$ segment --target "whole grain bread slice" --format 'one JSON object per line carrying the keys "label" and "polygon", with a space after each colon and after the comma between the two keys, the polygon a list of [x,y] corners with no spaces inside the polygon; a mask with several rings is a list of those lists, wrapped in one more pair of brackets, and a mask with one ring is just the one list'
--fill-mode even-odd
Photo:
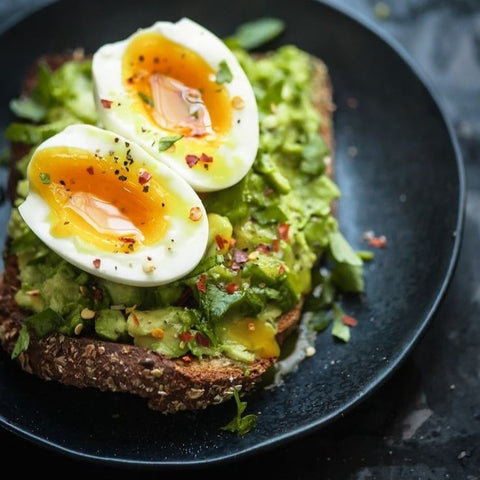
{"label": "whole grain bread slice", "polygon": [[[150,408],[169,415],[182,410],[196,410],[220,403],[232,397],[234,387],[243,395],[256,387],[262,380],[265,374],[277,361],[276,357],[258,359],[249,365],[226,357],[197,359],[189,357],[171,359],[141,347],[79,336],[67,336],[55,333],[40,339],[32,333],[27,351],[21,353],[16,359],[22,370],[47,381],[55,381],[70,386],[81,388],[94,388],[107,392],[124,392],[145,398]],[[4,259],[5,268],[0,280],[0,344],[7,353],[12,353],[22,325],[29,313],[21,309],[15,301],[14,296],[19,287],[17,259],[13,254]],[[332,122],[334,107],[332,99],[332,88],[327,67],[320,59],[311,56],[314,72],[313,79],[314,103],[322,118],[321,132],[332,153],[327,162],[327,173],[333,176],[333,148],[334,142]],[[284,314],[278,321],[277,339],[280,345],[297,328],[301,315],[303,299],[290,311]],[[54,68],[73,56],[69,55],[52,55],[41,59]],[[35,83],[34,69],[26,80],[23,93],[29,94]],[[21,152],[21,146],[16,145],[13,152]],[[16,183],[13,176],[10,184]]]}

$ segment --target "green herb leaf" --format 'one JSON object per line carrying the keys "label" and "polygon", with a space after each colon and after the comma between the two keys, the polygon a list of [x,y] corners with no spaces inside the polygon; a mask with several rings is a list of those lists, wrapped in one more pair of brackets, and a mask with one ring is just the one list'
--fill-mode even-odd
{"label": "green herb leaf", "polygon": [[26,322],[22,326],[19,332],[19,336],[14,347],[14,349],[11,355],[12,359],[16,358],[20,353],[27,350],[29,345],[30,337],[28,329],[31,328],[35,329],[36,333],[42,338],[58,329],[58,326],[64,323],[63,317],[49,307],[45,310],[35,314],[27,318]]}
{"label": "green herb leaf", "polygon": [[366,250],[360,250],[356,252],[362,261],[370,261],[374,259],[374,252]]}
{"label": "green herb leaf", "polygon": [[205,294],[200,296],[199,301],[201,306],[205,311],[207,318],[214,320],[219,320],[229,310],[235,306],[237,306],[247,300],[245,297],[245,292],[239,291],[230,294],[213,284],[208,283],[206,288],[207,290]]}
{"label": "green herb leaf", "polygon": [[39,174],[40,179],[43,184],[50,184],[50,175],[47,173],[42,172],[42,173]]}
{"label": "green herb leaf", "polygon": [[216,83],[221,84],[225,83],[229,83],[233,80],[233,76],[225,60],[222,60],[219,65],[219,70],[217,71],[216,78]]}
{"label": "green herb leaf", "polygon": [[164,151],[171,147],[172,145],[182,138],[183,138],[183,135],[179,134],[178,135],[170,136],[163,137],[159,139],[158,148],[159,152]]}
{"label": "green herb leaf", "polygon": [[27,318],[26,325],[34,329],[35,329],[36,333],[42,338],[49,334],[53,332],[58,331],[59,327],[65,324],[64,318],[58,313],[51,308],[46,308],[46,309],[31,316]]}
{"label": "green herb leaf", "polygon": [[27,326],[23,324],[19,332],[19,336],[18,337],[11,355],[12,360],[13,359],[17,358],[20,353],[28,349],[30,337]]}
{"label": "green herb leaf", "polygon": [[250,414],[242,417],[244,411],[248,403],[240,401],[240,397],[236,388],[234,388],[233,393],[237,407],[237,413],[235,417],[226,425],[220,428],[223,430],[229,431],[233,433],[237,433],[241,436],[249,432],[255,428],[257,421],[257,416],[253,414]]}
{"label": "green herb leaf", "polygon": [[316,332],[321,332],[325,330],[329,326],[333,319],[330,311],[321,311],[319,312],[307,312],[310,314],[308,318],[308,324],[309,328],[310,328]]}
{"label": "green herb leaf", "polygon": [[153,100],[151,97],[146,94],[142,92],[138,92],[138,94],[142,100],[142,101],[148,105],[152,106],[154,105]]}
{"label": "green herb leaf", "polygon": [[226,40],[229,42],[235,42],[242,48],[246,50],[250,50],[258,47],[272,40],[281,34],[285,29],[285,22],[279,18],[264,17],[244,24],[238,27],[231,38]]}
{"label": "green herb leaf", "polygon": [[342,322],[342,318],[345,314],[344,312],[338,304],[334,303],[332,310],[333,314],[333,318],[332,335],[341,340],[347,343],[350,339],[350,327]]}

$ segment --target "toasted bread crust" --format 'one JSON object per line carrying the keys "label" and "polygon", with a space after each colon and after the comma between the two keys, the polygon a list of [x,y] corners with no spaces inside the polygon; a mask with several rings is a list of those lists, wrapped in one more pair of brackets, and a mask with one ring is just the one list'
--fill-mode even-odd
{"label": "toasted bread crust", "polygon": [[[60,334],[52,334],[40,339],[32,333],[27,351],[20,354],[16,360],[23,370],[40,378],[80,388],[95,388],[102,391],[121,392],[137,395],[147,399],[150,408],[166,414],[174,413],[183,410],[195,410],[223,402],[232,396],[234,387],[243,394],[254,389],[263,378],[264,373],[277,362],[275,357],[259,359],[249,365],[225,357],[196,359],[189,358],[169,359],[145,348],[84,337],[70,337]],[[14,296],[18,288],[18,268],[15,255],[5,259],[5,270],[0,279],[0,344],[11,355],[24,320],[28,314],[15,303]],[[312,57],[314,68],[314,102],[323,120],[321,132],[333,152],[332,116],[334,108],[332,101],[332,90],[326,66],[318,59]],[[277,339],[280,344],[295,330],[301,317],[302,300],[294,308],[279,319]],[[51,65],[59,65],[70,56],[47,57]],[[32,90],[33,80],[28,78],[24,93]],[[333,175],[333,159],[331,158],[327,173]]]}

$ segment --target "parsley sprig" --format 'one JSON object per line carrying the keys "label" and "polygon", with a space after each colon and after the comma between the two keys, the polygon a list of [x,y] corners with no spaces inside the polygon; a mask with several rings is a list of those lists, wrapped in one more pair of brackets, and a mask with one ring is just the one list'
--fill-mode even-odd
{"label": "parsley sprig", "polygon": [[237,412],[235,417],[226,425],[220,428],[223,430],[229,431],[233,433],[236,433],[241,436],[249,432],[255,428],[257,421],[257,416],[253,414],[242,416],[247,406],[247,402],[241,401],[239,395],[238,390],[234,387],[233,394],[237,408]]}

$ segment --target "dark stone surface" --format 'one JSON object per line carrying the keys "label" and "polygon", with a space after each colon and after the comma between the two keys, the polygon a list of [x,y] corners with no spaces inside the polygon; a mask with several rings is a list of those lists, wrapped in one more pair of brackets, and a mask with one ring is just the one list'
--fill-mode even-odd
{"label": "dark stone surface", "polygon": [[[455,127],[465,161],[468,192],[463,243],[456,271],[446,296],[426,333],[401,367],[382,387],[349,414],[316,433],[274,450],[226,465],[186,473],[193,476],[204,474],[226,477],[235,474],[259,475],[261,470],[282,478],[335,480],[406,479],[480,479],[480,261],[478,255],[480,235],[480,3],[476,0],[410,0],[377,2],[372,0],[338,0],[332,4],[358,11],[382,31],[392,34],[409,53],[431,81]],[[132,471],[86,463],[55,454],[2,430],[0,434],[3,462],[17,454],[22,460],[15,468],[23,468],[23,459],[40,472],[48,472],[51,468],[65,473],[102,475],[108,478],[126,478],[132,476]],[[10,18],[20,16],[46,0],[1,0],[0,5],[0,19],[8,24]],[[136,472],[144,478],[158,478],[161,473]]]}

